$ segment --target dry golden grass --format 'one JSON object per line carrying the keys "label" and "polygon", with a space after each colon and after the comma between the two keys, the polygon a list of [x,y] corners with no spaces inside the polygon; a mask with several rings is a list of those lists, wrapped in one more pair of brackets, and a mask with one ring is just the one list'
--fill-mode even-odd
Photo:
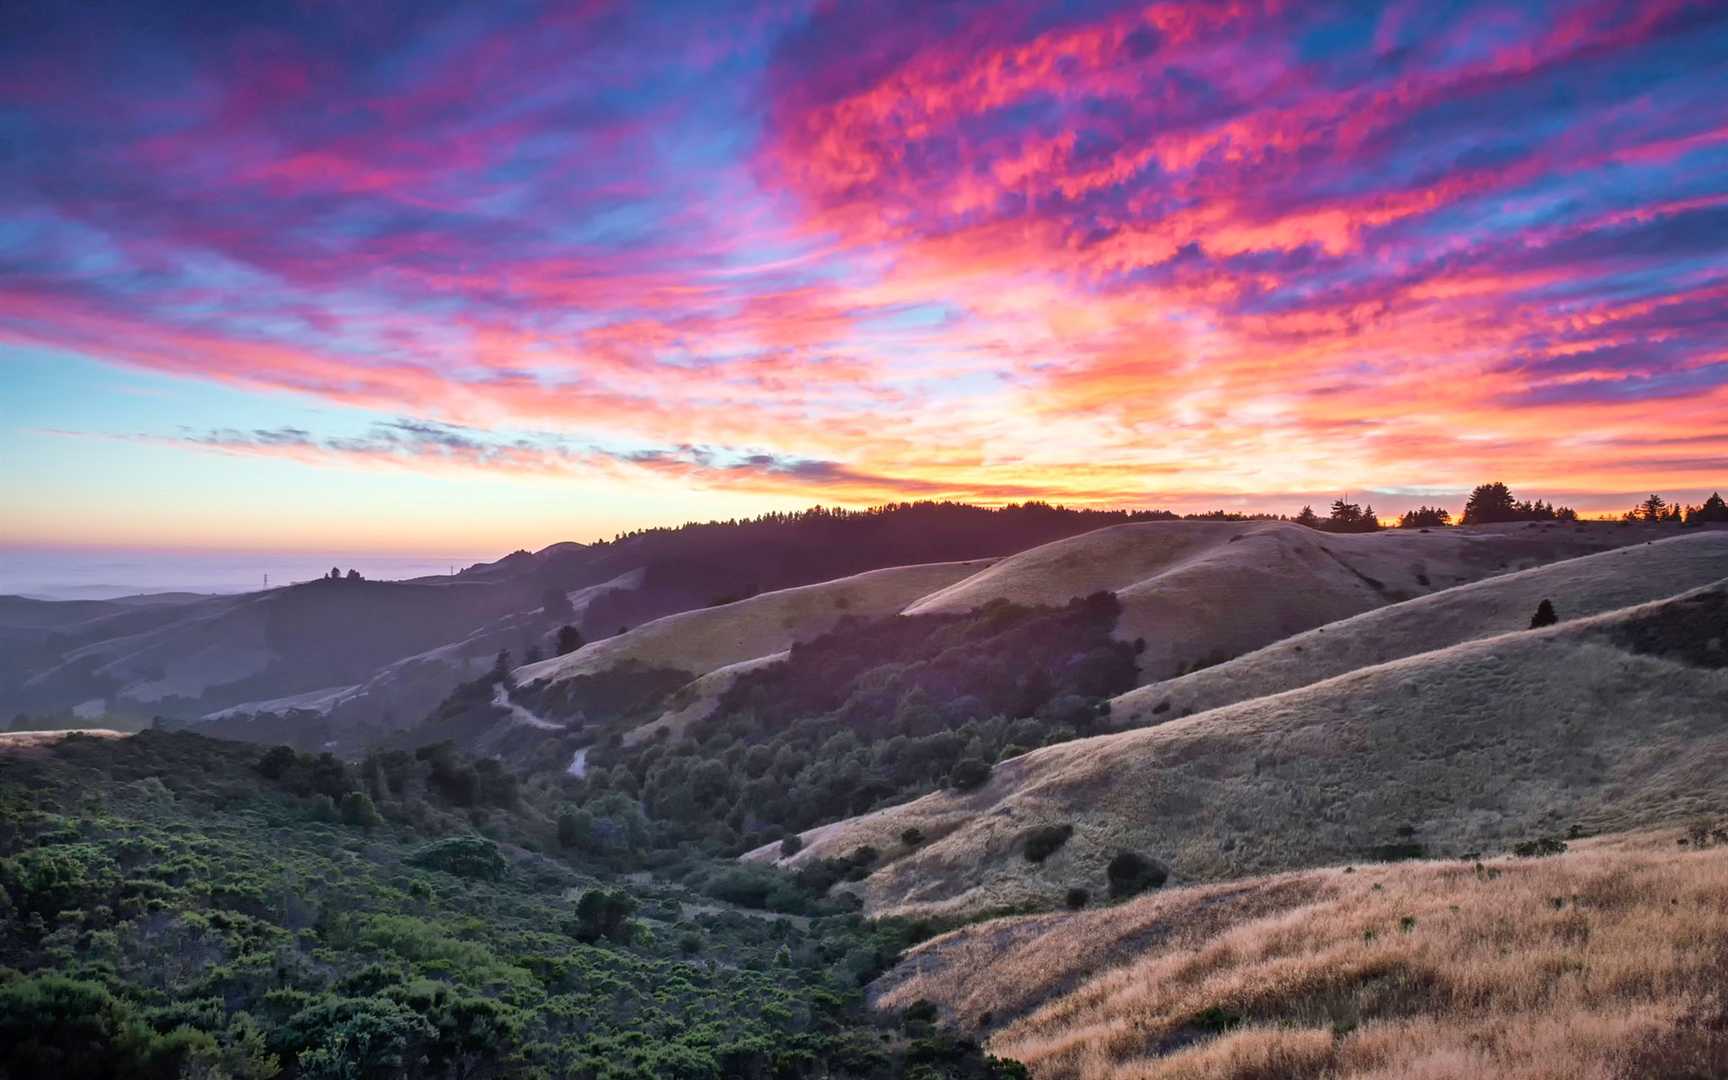
{"label": "dry golden grass", "polygon": [[81,728],[75,729],[0,732],[0,753],[16,753],[50,748],[70,736],[112,739],[126,738],[133,733],[107,728]]}
{"label": "dry golden grass", "polygon": [[[1728,807],[1728,589],[1726,583],[1662,602],[1452,647],[1151,727],[1050,746],[997,765],[988,784],[972,792],[947,791],[809,832],[792,863],[843,855],[869,844],[883,854],[879,868],[857,886],[872,914],[964,916],[1011,905],[1057,906],[1070,886],[1104,894],[1106,864],[1124,848],[1162,859],[1179,882],[1217,881],[1359,859],[1377,845],[1398,842],[1406,825],[1432,854],[1501,850],[1516,840],[1581,824],[1592,832],[1628,831]],[[1031,825],[1072,824],[1072,838],[1041,864],[1025,860],[1019,840]],[[922,830],[928,842],[911,850],[897,839],[910,826]],[[770,845],[749,857],[773,860],[779,849]]]}
{"label": "dry golden grass", "polygon": [[873,989],[878,1004],[895,1009],[928,998],[963,1026],[988,1032],[991,1051],[1027,1062],[1037,1077],[1058,1078],[1453,1078],[1504,1077],[1510,1080],[1605,1080],[1726,1076],[1728,1067],[1728,848],[1680,848],[1669,831],[1580,842],[1566,855],[1546,859],[1408,863],[1308,871],[1251,881],[1171,890],[1109,909],[992,922],[956,931],[923,945]]}
{"label": "dry golden grass", "polygon": [[788,649],[794,642],[824,633],[849,615],[869,617],[893,614],[915,599],[988,567],[991,560],[968,561],[886,568],[828,582],[768,592],[733,603],[677,613],[644,624],[625,633],[590,644],[567,655],[518,668],[514,675],[521,684],[593,674],[633,661],[650,668],[670,668],[698,675]]}
{"label": "dry golden grass", "polygon": [[996,599],[1055,605],[1104,588],[1116,593],[1124,606],[1116,636],[1146,643],[1138,661],[1142,682],[1170,679],[1192,669],[1238,656],[1305,630],[1423,594],[1496,575],[1671,535],[1670,530],[1601,524],[1522,524],[1422,531],[1394,530],[1371,535],[1331,535],[1288,523],[1176,522],[1128,523],[1061,540],[1013,556],[908,606],[908,613],[967,611]]}
{"label": "dry golden grass", "polygon": [[1660,540],[1567,560],[1459,586],[1367,612],[1290,637],[1224,663],[1132,691],[1112,702],[1112,724],[1123,727],[1141,726],[1308,685],[1350,671],[1525,627],[1542,599],[1552,600],[1563,620],[1586,617],[1663,598],[1728,577],[1728,530],[1697,530]]}

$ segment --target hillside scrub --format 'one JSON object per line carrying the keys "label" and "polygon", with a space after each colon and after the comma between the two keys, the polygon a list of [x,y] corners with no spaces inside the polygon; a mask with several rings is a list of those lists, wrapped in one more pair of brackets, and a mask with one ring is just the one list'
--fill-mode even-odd
{"label": "hillside scrub", "polygon": [[1109,593],[1098,593],[1051,609],[995,602],[976,612],[846,620],[832,632],[792,647],[785,661],[742,674],[707,718],[691,726],[685,738],[627,745],[604,742],[591,754],[588,780],[568,787],[574,800],[590,806],[622,793],[640,806],[653,844],[668,848],[690,840],[729,854],[945,786],[967,791],[985,784],[1004,748],[1049,745],[1100,729],[1104,701],[1134,684],[1133,647],[1110,636],[1120,607]]}
{"label": "hillside scrub", "polygon": [[[616,881],[576,848],[559,858],[556,804],[537,788],[461,806],[442,795],[433,771],[486,773],[454,753],[377,755],[358,770],[340,761],[183,734],[148,731],[124,740],[70,736],[57,744],[0,756],[0,1076],[228,1077],[239,1080],[364,1077],[368,1080],[467,1080],[511,1076],[711,1080],[739,1076],[1011,1080],[1024,1072],[937,1028],[912,1038],[866,1012],[859,987],[892,962],[909,938],[814,902],[789,875],[759,866],[751,871],[822,916],[798,921],[745,915],[674,885]],[[332,798],[364,793],[380,820],[343,825]]]}
{"label": "hillside scrub", "polygon": [[[1728,589],[1717,584],[1659,601],[1533,630],[1525,629],[1361,670],[1304,688],[1146,727],[1044,747],[997,765],[990,785],[973,792],[940,791],[815,831],[790,864],[795,867],[869,844],[891,855],[854,892],[872,914],[949,917],[1010,906],[1057,907],[1066,889],[1079,886],[1100,894],[1108,863],[1124,850],[1157,857],[1181,883],[1213,881],[1352,860],[1501,851],[1575,825],[1591,831],[1623,831],[1728,810],[1720,780],[1728,754],[1728,655],[1721,646]],[[1059,860],[1040,866],[1020,858],[1015,839],[1030,823],[1068,820],[1076,827]],[[916,851],[888,845],[889,839],[914,826],[934,839]]]}
{"label": "hillside scrub", "polygon": [[1672,832],[1592,840],[1551,858],[1433,862],[1311,871],[1161,892],[1106,911],[1036,916],[962,929],[926,944],[875,989],[878,1004],[892,1009],[925,998],[960,1025],[984,1024],[990,1049],[1025,1061],[1039,1077],[1080,1080],[1111,1077],[1234,1080],[1415,1076],[1492,1076],[1518,1080],[1702,1077],[1728,1074],[1728,993],[1720,977],[1728,957],[1728,848],[1679,846]]}

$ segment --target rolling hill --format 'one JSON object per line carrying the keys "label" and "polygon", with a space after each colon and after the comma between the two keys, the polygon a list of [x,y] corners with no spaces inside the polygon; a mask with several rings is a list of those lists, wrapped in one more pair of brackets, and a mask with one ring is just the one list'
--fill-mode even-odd
{"label": "rolling hill", "polygon": [[1023,604],[1059,605],[1072,597],[1106,589],[1116,594],[1124,609],[1116,631],[1119,639],[1145,642],[1138,661],[1142,683],[1164,680],[1229,659],[1309,629],[1379,607],[1487,577],[1641,542],[1661,533],[1633,526],[1547,522],[1432,530],[1391,530],[1373,534],[1328,534],[1285,522],[1158,521],[1117,525],[1030,549],[907,607],[907,614],[967,611],[999,598]]}
{"label": "rolling hill", "polygon": [[[1675,597],[1552,626],[1467,642],[1151,727],[1045,747],[1000,763],[984,786],[971,792],[948,791],[805,833],[792,867],[873,847],[882,861],[859,887],[872,913],[958,915],[1022,905],[1055,905],[1072,887],[1104,892],[1107,862],[1124,849],[1158,860],[1177,882],[1203,882],[1372,857],[1378,851],[1491,852],[1541,832],[1625,830],[1728,807],[1720,781],[1728,761],[1728,580]],[[1073,836],[1040,863],[1025,857],[1028,829],[1071,826]],[[748,857],[776,861],[779,848],[764,847]],[[910,828],[922,835],[916,846],[902,839]]]}
{"label": "rolling hill", "polygon": [[1111,720],[1115,726],[1137,727],[1303,686],[1353,670],[1527,627],[1540,602],[1550,599],[1562,620],[1588,616],[1666,597],[1728,577],[1728,530],[1694,532],[1505,574],[1383,607],[1293,636],[1218,665],[1135,690],[1112,701]]}
{"label": "rolling hill", "polygon": [[1022,1061],[1040,1078],[1329,1078],[1493,1076],[1518,1080],[1719,1076],[1728,1066],[1719,951],[1728,940],[1728,845],[1699,847],[1673,831],[1585,840],[1559,856],[1336,867],[1166,890],[1115,906],[998,920],[966,927],[924,943],[872,986],[872,1001],[886,1010],[933,1002],[942,1018],[985,1037],[990,1051]]}
{"label": "rolling hill", "polygon": [[631,663],[651,668],[671,668],[696,675],[786,649],[793,641],[826,631],[848,616],[869,617],[892,614],[916,599],[988,567],[989,559],[880,569],[840,579],[759,594],[746,599],[666,616],[565,655],[518,668],[514,673],[518,684],[557,683]]}
{"label": "rolling hill", "polygon": [[[245,737],[305,722],[350,739],[362,724],[381,732],[410,726],[504,648],[521,661],[531,650],[550,651],[549,635],[568,620],[592,642],[670,614],[887,567],[1000,556],[1105,525],[1147,519],[1157,514],[1074,510],[1035,503],[990,509],[950,503],[907,503],[854,512],[826,509],[646,530],[591,544],[561,543],[466,568],[456,575],[395,582],[310,582],[247,595],[50,602],[0,596],[0,715],[24,714],[34,723],[83,723],[107,717],[138,724],[158,715],[182,724],[213,716],[212,725]],[[548,614],[541,609],[549,590],[571,596],[573,611]]]}

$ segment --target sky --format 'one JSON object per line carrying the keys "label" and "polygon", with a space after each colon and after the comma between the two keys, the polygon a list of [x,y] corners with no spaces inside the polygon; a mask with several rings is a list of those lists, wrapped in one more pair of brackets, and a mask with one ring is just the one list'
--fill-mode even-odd
{"label": "sky", "polygon": [[0,546],[493,554],[648,525],[800,507],[929,498],[1288,512],[1347,493],[1388,515],[1500,478],[1521,494],[1611,513],[1652,491],[1694,503],[1728,482],[1728,6],[1717,2],[968,3],[178,3],[24,4],[0,43]]}

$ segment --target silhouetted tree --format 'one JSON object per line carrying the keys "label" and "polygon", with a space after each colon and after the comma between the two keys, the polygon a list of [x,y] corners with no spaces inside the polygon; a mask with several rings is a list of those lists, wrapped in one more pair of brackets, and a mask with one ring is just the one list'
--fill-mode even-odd
{"label": "silhouetted tree", "polygon": [[1425,505],[1413,510],[1407,511],[1399,517],[1399,528],[1445,527],[1451,525],[1451,515],[1446,509],[1439,507],[1430,507]]}
{"label": "silhouetted tree", "polygon": [[1686,524],[1728,523],[1728,505],[1719,493],[1714,492],[1702,504],[1687,513]]}
{"label": "silhouetted tree", "polygon": [[1545,597],[1540,603],[1530,622],[1530,628],[1534,629],[1554,625],[1558,620],[1556,612],[1550,600]]}
{"label": "silhouetted tree", "polygon": [[494,680],[506,678],[511,669],[511,655],[508,649],[501,650],[497,655],[491,673]]}
{"label": "silhouetted tree", "polygon": [[341,573],[339,568],[333,566],[328,576],[330,580],[339,580],[341,577]]}
{"label": "silhouetted tree", "polygon": [[1372,505],[1364,506],[1338,499],[1331,505],[1329,517],[1318,526],[1324,531],[1335,533],[1360,533],[1377,531],[1381,527]]}
{"label": "silhouetted tree", "polygon": [[1667,503],[1660,495],[1653,493],[1644,500],[1634,512],[1638,519],[1650,523],[1658,523],[1666,519]]}
{"label": "silhouetted tree", "polygon": [[581,633],[575,626],[567,624],[559,629],[556,639],[555,655],[562,656],[582,648],[585,642]]}
{"label": "silhouetted tree", "polygon": [[1293,520],[1297,524],[1318,529],[1321,523],[1319,518],[1310,505],[1305,505],[1302,510]]}
{"label": "silhouetted tree", "polygon": [[1475,487],[1467,500],[1461,524],[1472,525],[1519,520],[1517,505],[1512,493],[1504,482],[1492,482]]}
{"label": "silhouetted tree", "polygon": [[358,582],[364,580],[362,576],[356,569],[350,568],[345,575],[346,580],[352,582]]}

